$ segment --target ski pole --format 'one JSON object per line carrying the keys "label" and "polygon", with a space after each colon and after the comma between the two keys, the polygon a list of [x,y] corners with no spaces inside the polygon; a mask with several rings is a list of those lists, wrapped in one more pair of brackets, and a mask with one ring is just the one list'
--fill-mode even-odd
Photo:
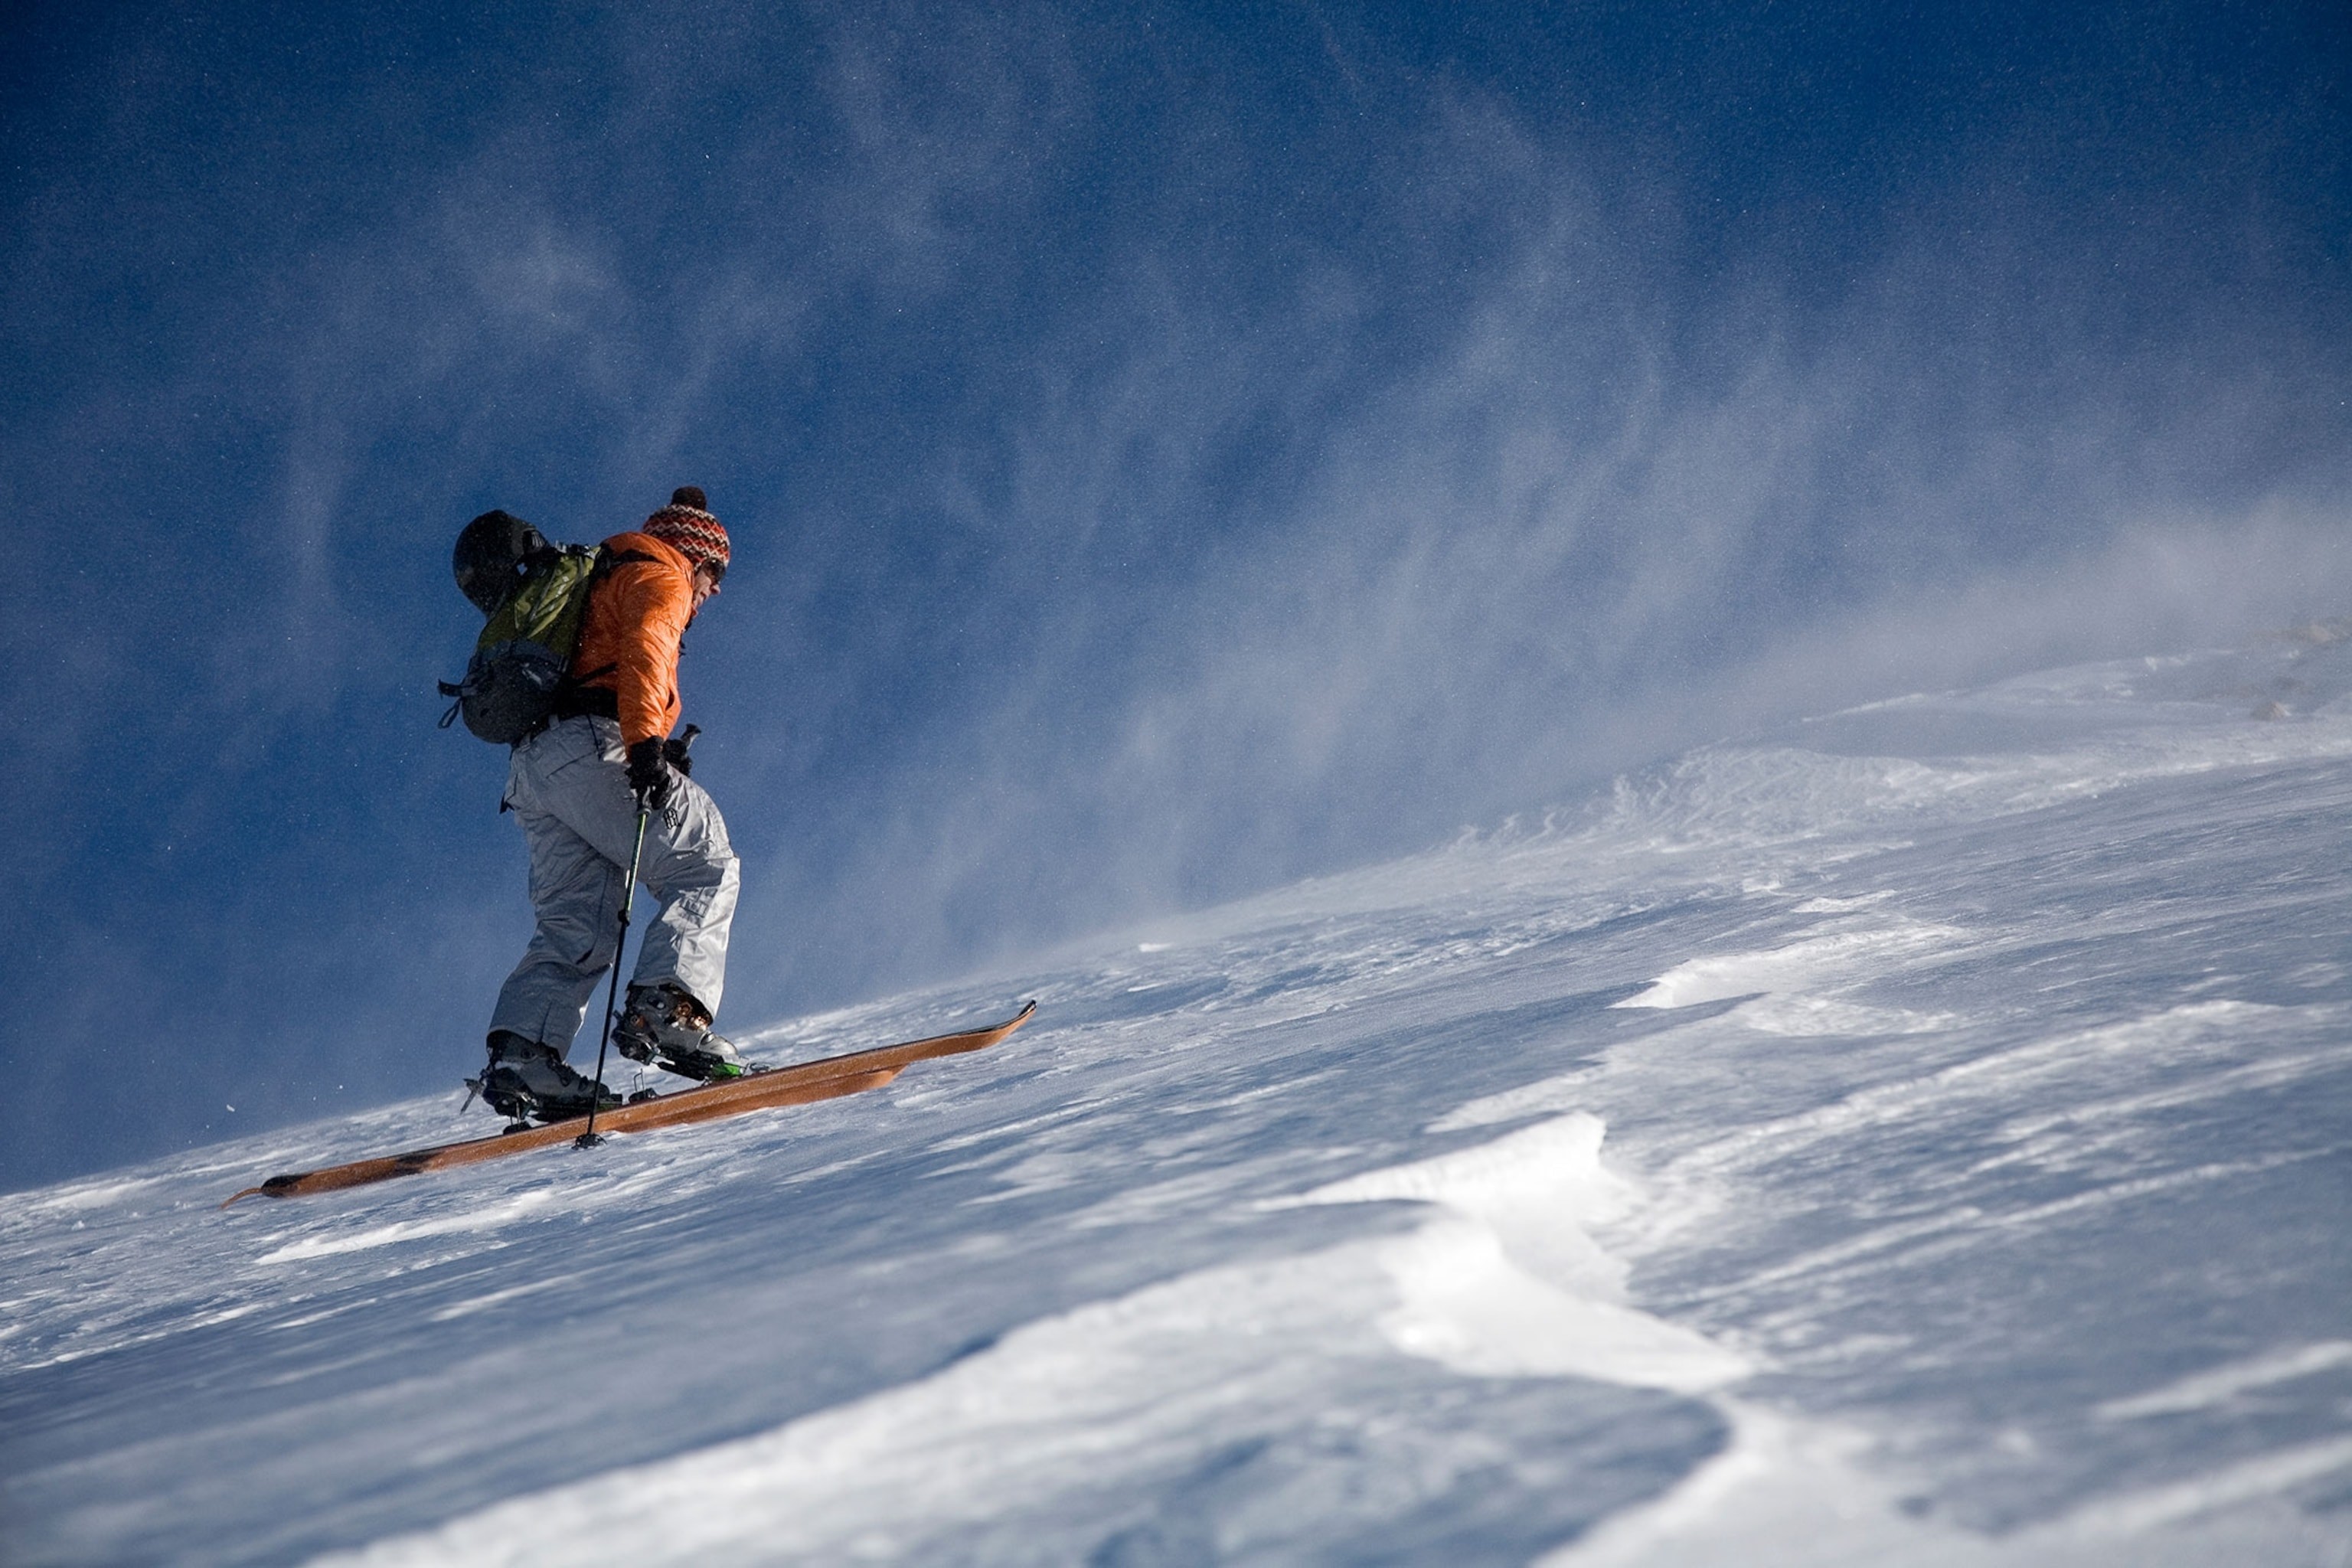
{"label": "ski pole", "polygon": [[594,1121],[604,1091],[603,1077],[609,1041],[617,1005],[617,995],[635,883],[651,810],[650,805],[641,801],[635,822],[634,848],[625,880],[618,917],[618,931],[606,1012],[600,1038],[596,1072],[586,1128],[574,1142],[577,1148],[592,1148],[604,1141],[594,1132]]}

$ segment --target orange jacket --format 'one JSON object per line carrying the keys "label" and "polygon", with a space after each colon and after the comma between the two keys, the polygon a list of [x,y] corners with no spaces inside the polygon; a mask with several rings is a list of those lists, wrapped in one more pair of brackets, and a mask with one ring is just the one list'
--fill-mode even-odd
{"label": "orange jacket", "polygon": [[591,591],[572,665],[579,685],[613,690],[625,745],[669,734],[681,712],[677,671],[681,638],[694,614],[693,563],[672,545],[642,532],[628,531],[607,538],[603,546],[614,555],[646,557],[612,564]]}

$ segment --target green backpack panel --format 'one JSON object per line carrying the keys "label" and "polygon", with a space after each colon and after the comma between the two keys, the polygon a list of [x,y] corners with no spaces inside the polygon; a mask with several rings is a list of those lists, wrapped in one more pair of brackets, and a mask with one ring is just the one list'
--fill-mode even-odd
{"label": "green backpack panel", "polygon": [[470,731],[488,742],[517,746],[551,722],[576,647],[591,588],[606,563],[603,548],[574,545],[538,549],[520,563],[513,590],[491,611],[460,683],[440,682],[441,692],[457,700],[441,722],[445,728],[461,715]]}

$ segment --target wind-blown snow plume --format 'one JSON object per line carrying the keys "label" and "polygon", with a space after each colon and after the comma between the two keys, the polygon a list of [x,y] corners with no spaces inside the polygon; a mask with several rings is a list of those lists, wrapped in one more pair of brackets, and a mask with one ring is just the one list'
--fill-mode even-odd
{"label": "wind-blown snow plume", "polygon": [[71,1163],[96,1126],[148,1140],[227,1131],[165,1088],[187,1070],[263,1119],[453,1079],[522,932],[515,845],[494,812],[498,761],[428,728],[471,626],[441,567],[455,527],[494,503],[577,539],[632,523],[678,482],[704,483],[740,548],[726,593],[694,631],[685,678],[709,774],[750,861],[731,1008],[753,1023],[1123,920],[1395,853],[1555,801],[1622,767],[1807,710],[2336,613],[2346,593],[2346,284],[2330,22],[2067,21],[2038,11],[1929,20],[1579,8],[1554,16],[1209,15],[1070,3],[950,16],[911,5],[541,13],[512,6],[461,34],[431,20],[142,27],[131,12],[44,22],[25,51],[4,296],[17,330],[0,492],[42,537],[0,592],[30,819],[9,943],[60,999],[11,1060],[99,1059],[85,1127],[55,1144],[47,1110],[11,1123],[5,1159]]}

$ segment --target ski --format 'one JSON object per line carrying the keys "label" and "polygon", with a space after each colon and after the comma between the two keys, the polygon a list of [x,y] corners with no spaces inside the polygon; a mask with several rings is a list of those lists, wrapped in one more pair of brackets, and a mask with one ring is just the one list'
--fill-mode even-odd
{"label": "ski", "polygon": [[[1031,1000],[1014,1016],[992,1026],[778,1068],[639,1100],[598,1112],[594,1121],[599,1136],[685,1125],[769,1108],[814,1102],[882,1087],[916,1061],[982,1050],[1003,1040],[1029,1021],[1037,1005]],[[252,1195],[283,1198],[334,1191],[502,1157],[574,1141],[589,1124],[587,1116],[462,1142],[303,1172],[280,1174],[229,1196],[222,1208]]]}

